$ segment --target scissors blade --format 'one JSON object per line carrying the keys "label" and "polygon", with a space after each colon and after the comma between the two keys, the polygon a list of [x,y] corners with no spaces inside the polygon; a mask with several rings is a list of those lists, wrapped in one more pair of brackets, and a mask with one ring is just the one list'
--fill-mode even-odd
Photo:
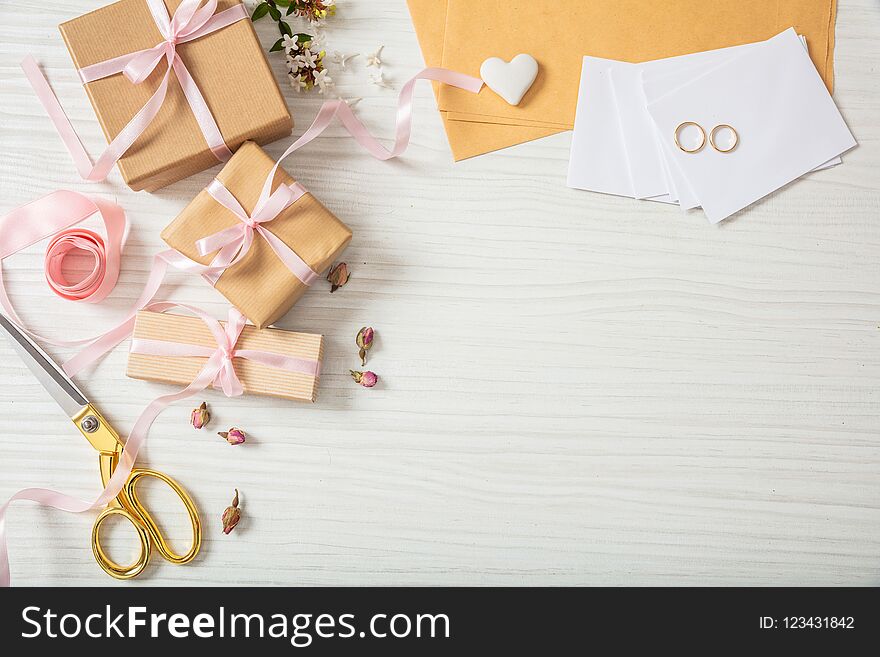
{"label": "scissors blade", "polygon": [[25,364],[62,409],[71,418],[76,417],[89,403],[85,396],[53,360],[30,338],[23,331],[4,315],[0,312],[0,326],[7,332],[11,339],[13,347]]}

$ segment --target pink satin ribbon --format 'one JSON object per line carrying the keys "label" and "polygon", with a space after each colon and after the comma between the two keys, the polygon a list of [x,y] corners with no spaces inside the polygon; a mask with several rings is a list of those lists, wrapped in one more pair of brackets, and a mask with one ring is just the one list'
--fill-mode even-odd
{"label": "pink satin ribbon", "polygon": [[317,361],[293,357],[271,352],[235,348],[247,319],[237,310],[231,307],[225,327],[202,311],[192,306],[170,302],[155,302],[144,309],[160,312],[173,308],[182,308],[196,315],[206,324],[217,342],[216,348],[160,341],[136,339],[132,341],[132,352],[145,354],[180,357],[189,356],[206,357],[206,362],[192,383],[179,392],[158,397],[148,404],[136,421],[129,435],[120,461],[106,487],[94,501],[87,501],[49,489],[31,488],[18,491],[0,509],[0,586],[10,586],[10,573],[5,528],[6,513],[11,503],[20,500],[27,500],[71,513],[80,513],[104,507],[118,495],[132,471],[139,451],[146,439],[152,424],[161,412],[172,403],[192,396],[213,385],[220,388],[227,396],[234,397],[243,394],[242,385],[235,371],[234,359],[239,358],[250,360],[276,369],[304,373],[315,376],[319,374],[320,366]]}
{"label": "pink satin ribbon", "polygon": [[[177,259],[176,266],[198,272],[214,287],[225,270],[239,263],[247,254],[253,243],[256,233],[265,239],[278,257],[298,279],[309,286],[320,276],[288,246],[263,225],[274,220],[277,216],[308,192],[297,182],[290,186],[281,185],[273,191],[272,187],[277,170],[284,159],[322,134],[336,117],[357,142],[376,158],[383,161],[397,157],[405,152],[410,142],[412,127],[412,103],[415,84],[420,80],[433,80],[478,94],[483,85],[482,80],[442,68],[428,68],[413,77],[402,87],[398,101],[395,141],[391,151],[381,144],[354,114],[348,104],[341,100],[328,101],[323,104],[311,126],[283,153],[267,176],[253,213],[248,215],[234,196],[216,178],[207,189],[209,195],[235,215],[240,223],[197,241],[196,247],[201,256],[218,251],[210,266],[197,269]],[[181,259],[186,257],[175,251]]]}
{"label": "pink satin ribbon", "polygon": [[27,56],[21,64],[26,76],[72,157],[80,176],[86,180],[95,182],[104,180],[117,162],[157,116],[165,100],[172,70],[176,76],[209,148],[220,161],[227,161],[232,155],[224,140],[203,96],[176,49],[177,45],[197,39],[248,17],[246,9],[240,4],[215,14],[218,0],[184,0],[170,19],[163,0],[145,0],[163,40],[155,46],[81,68],[78,72],[84,84],[121,73],[134,84],[142,84],[164,59],[169,66],[154,94],[112,141],[94,164],[33,57]]}

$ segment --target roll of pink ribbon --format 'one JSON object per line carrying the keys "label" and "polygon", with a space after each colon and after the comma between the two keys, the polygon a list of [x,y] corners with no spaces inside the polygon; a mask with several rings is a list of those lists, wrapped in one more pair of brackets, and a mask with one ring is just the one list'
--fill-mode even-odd
{"label": "roll of pink ribbon", "polygon": [[[45,259],[45,276],[50,289],[60,297],[68,300],[95,303],[101,301],[112,289],[118,274],[118,265],[108,264],[108,260],[118,259],[118,252],[108,251],[106,241],[97,233],[88,229],[74,228],[57,233],[47,247]],[[63,263],[68,256],[77,253],[84,255],[92,260],[92,270],[78,281],[70,282],[63,271]]]}
{"label": "roll of pink ribbon", "polygon": [[[124,243],[127,231],[127,220],[122,207],[108,201],[90,198],[76,192],[60,190],[18,208],[0,218],[0,261],[44,239],[49,239],[45,257],[45,278],[51,290],[64,299],[94,303],[102,301],[113,289],[118,279]],[[74,254],[91,260],[90,271],[77,280],[69,280],[64,271],[64,261]],[[0,309],[20,325],[24,325],[14,308],[7,293],[0,264]],[[104,234],[76,226],[94,215],[103,222]],[[77,341],[46,341],[55,344],[73,346],[93,341],[94,337]]]}

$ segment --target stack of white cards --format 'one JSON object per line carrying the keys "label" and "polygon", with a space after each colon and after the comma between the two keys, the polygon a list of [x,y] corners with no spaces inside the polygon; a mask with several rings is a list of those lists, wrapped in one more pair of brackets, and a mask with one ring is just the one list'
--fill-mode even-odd
{"label": "stack of white cards", "polygon": [[[808,55],[804,41],[791,28],[767,41],[637,64],[590,57],[584,58],[568,179],[569,187],[642,199],[679,204],[684,210],[701,207],[711,223],[719,222],[810,171],[840,164],[839,155],[857,145]],[[700,125],[708,136],[716,125],[733,125],[740,140],[730,153],[721,153],[707,144],[697,153],[686,153],[676,146],[675,138],[678,125],[690,121]]]}

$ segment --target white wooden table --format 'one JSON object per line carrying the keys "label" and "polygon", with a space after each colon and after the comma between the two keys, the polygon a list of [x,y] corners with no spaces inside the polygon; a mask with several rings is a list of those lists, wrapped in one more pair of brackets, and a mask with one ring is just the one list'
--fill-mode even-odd
{"label": "white wooden table", "polygon": [[[329,348],[316,406],[205,393],[215,417],[209,432],[194,432],[186,421],[199,399],[172,407],[155,424],[143,461],[180,479],[196,498],[206,525],[203,553],[191,567],[155,563],[131,586],[167,584],[409,585],[716,584],[880,584],[880,74],[880,7],[875,0],[842,1],[837,26],[836,99],[861,145],[838,168],[811,175],[717,227],[670,207],[569,190],[564,185],[570,133],[453,165],[429,86],[418,89],[413,145],[403,161],[381,165],[368,157],[338,127],[290,161],[289,169],[356,232],[345,258],[354,272],[350,285],[332,296],[318,284],[281,323],[282,327],[326,334]],[[151,195],[130,193],[115,173],[105,185],[81,184],[67,155],[17,67],[23,52],[35,52],[93,153],[104,141],[54,25],[103,4],[103,0],[23,0],[0,4],[0,196],[4,211],[61,187],[115,199],[128,210],[133,227],[120,284],[109,301],[96,307],[59,301],[43,284],[40,247],[5,262],[9,287],[30,326],[57,336],[83,335],[118,316],[136,299],[163,228],[216,172],[216,168]],[[0,499],[27,485],[48,486],[90,498],[99,490],[95,455],[16,359],[5,341],[0,341]],[[113,585],[92,560],[88,542],[93,515],[73,516],[23,503],[11,509],[8,526],[13,578],[17,585]],[[367,53],[384,43],[388,74],[400,85],[422,62],[404,1],[344,0],[328,31],[331,49]],[[119,429],[127,431],[147,401],[171,388],[127,379],[123,346],[79,381]],[[378,134],[390,137],[396,93],[371,87],[362,57],[337,77],[343,97],[364,96],[357,111]],[[373,391],[357,388],[346,373],[358,364],[353,335],[369,323],[380,336],[368,364],[383,380]],[[226,316],[224,299],[199,280],[174,273],[166,295]],[[231,536],[221,534],[219,519],[236,486],[242,491],[243,522]],[[301,133],[321,101],[284,89]],[[214,434],[234,423],[253,435],[250,444],[233,449]],[[165,515],[175,536],[186,536],[181,510]],[[127,558],[127,535],[114,533],[114,555]],[[274,41],[272,24],[259,28],[264,44]],[[156,507],[168,500],[158,489],[148,496]],[[289,141],[268,148],[277,157]],[[283,61],[272,62],[283,82]]]}

